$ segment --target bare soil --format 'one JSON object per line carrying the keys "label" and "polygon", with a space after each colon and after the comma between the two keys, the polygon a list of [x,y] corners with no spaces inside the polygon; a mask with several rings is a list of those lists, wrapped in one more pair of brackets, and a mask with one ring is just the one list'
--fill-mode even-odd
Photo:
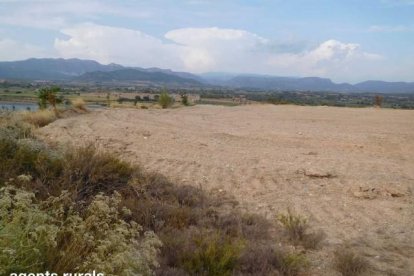
{"label": "bare soil", "polygon": [[337,246],[346,243],[366,256],[374,266],[373,275],[414,275],[414,111],[368,108],[303,107],[297,106],[253,105],[233,107],[199,105],[194,107],[160,110],[115,109],[95,111],[88,114],[59,120],[39,130],[41,136],[50,141],[68,142],[77,145],[93,142],[107,150],[119,153],[121,157],[149,170],[161,172],[176,181],[201,187],[205,189],[230,192],[241,202],[241,208],[260,213],[271,219],[288,208],[308,217],[313,229],[322,229],[328,235],[323,250],[313,253],[315,275],[332,275],[331,264],[332,252]]}

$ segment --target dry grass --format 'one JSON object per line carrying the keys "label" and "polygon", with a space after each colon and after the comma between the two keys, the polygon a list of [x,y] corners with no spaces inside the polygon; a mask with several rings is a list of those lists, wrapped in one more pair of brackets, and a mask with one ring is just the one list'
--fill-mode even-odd
{"label": "dry grass", "polygon": [[23,114],[23,120],[38,127],[42,127],[47,125],[51,123],[57,119],[57,117],[54,111],[50,110],[38,110],[40,111],[32,112],[28,112]]}
{"label": "dry grass", "polygon": [[339,248],[335,253],[334,265],[337,271],[338,271],[344,276],[355,276],[362,275],[369,271],[370,267],[369,262],[364,258],[357,253],[347,248]]}
{"label": "dry grass", "polygon": [[292,210],[288,209],[287,214],[280,214],[278,217],[279,222],[285,227],[286,232],[290,239],[294,244],[298,244],[302,245],[305,249],[317,249],[321,244],[325,237],[325,233],[321,231],[315,232],[309,232],[309,226],[307,218],[300,215],[294,213]]}
{"label": "dry grass", "polygon": [[76,98],[72,100],[71,101],[71,102],[73,106],[74,107],[81,110],[86,111],[87,111],[86,105],[85,101],[81,98]]}

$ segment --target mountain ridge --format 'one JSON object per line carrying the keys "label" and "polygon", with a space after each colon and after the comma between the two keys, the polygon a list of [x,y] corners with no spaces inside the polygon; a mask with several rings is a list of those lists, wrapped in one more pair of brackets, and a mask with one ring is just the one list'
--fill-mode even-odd
{"label": "mountain ridge", "polygon": [[187,72],[178,72],[170,69],[130,67],[112,63],[105,65],[93,60],[52,58],[33,58],[25,60],[0,62],[0,79],[44,80],[55,81],[111,82],[124,81],[144,81],[165,84],[187,84],[201,86],[216,86],[244,89],[279,90],[310,91],[355,92],[390,93],[414,93],[414,82],[389,82],[377,80],[369,80],[355,84],[343,83],[336,83],[327,78],[315,77],[287,77],[253,74],[218,73],[211,72],[198,75]]}

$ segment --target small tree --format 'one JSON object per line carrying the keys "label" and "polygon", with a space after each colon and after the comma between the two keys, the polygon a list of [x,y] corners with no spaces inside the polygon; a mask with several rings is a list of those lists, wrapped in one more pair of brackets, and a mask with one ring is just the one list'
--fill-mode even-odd
{"label": "small tree", "polygon": [[110,104],[111,98],[109,97],[111,97],[110,93],[107,93],[106,98],[108,108],[109,106],[110,108]]}
{"label": "small tree", "polygon": [[139,96],[135,96],[134,101],[134,105],[135,107],[140,100],[141,102],[141,97],[138,95]]}
{"label": "small tree", "polygon": [[171,96],[166,92],[162,92],[159,97],[159,99],[158,101],[162,108],[164,109],[170,107],[173,102],[173,100]]}
{"label": "small tree", "polygon": [[39,106],[42,110],[43,109],[47,108],[47,105],[50,104],[53,108],[56,114],[58,113],[56,105],[60,103],[62,103],[63,99],[62,97],[58,97],[57,93],[60,92],[60,87],[54,86],[56,87],[48,87],[40,89],[38,97],[39,99]]}
{"label": "small tree", "polygon": [[180,94],[181,98],[181,101],[183,105],[187,106],[189,105],[188,96],[186,93],[182,93]]}
{"label": "small tree", "polygon": [[380,107],[382,106],[383,98],[383,96],[377,95],[375,97],[375,106]]}

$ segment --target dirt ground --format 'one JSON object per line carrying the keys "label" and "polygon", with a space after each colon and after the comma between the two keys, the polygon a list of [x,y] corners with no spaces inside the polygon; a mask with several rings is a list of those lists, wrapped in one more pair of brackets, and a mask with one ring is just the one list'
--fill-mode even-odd
{"label": "dirt ground", "polygon": [[374,264],[374,275],[414,275],[414,111],[366,108],[305,107],[297,106],[253,105],[233,107],[199,105],[194,107],[160,110],[115,109],[95,111],[88,114],[59,120],[38,131],[48,141],[71,142],[77,145],[91,141],[108,150],[117,152],[123,158],[139,164],[147,169],[160,172],[179,182],[232,193],[241,203],[241,207],[260,213],[273,220],[279,212],[284,212],[288,207],[308,217],[313,228],[323,230],[327,235],[324,249],[315,254],[316,275],[332,275],[329,259],[333,250],[344,242],[363,253]]}

